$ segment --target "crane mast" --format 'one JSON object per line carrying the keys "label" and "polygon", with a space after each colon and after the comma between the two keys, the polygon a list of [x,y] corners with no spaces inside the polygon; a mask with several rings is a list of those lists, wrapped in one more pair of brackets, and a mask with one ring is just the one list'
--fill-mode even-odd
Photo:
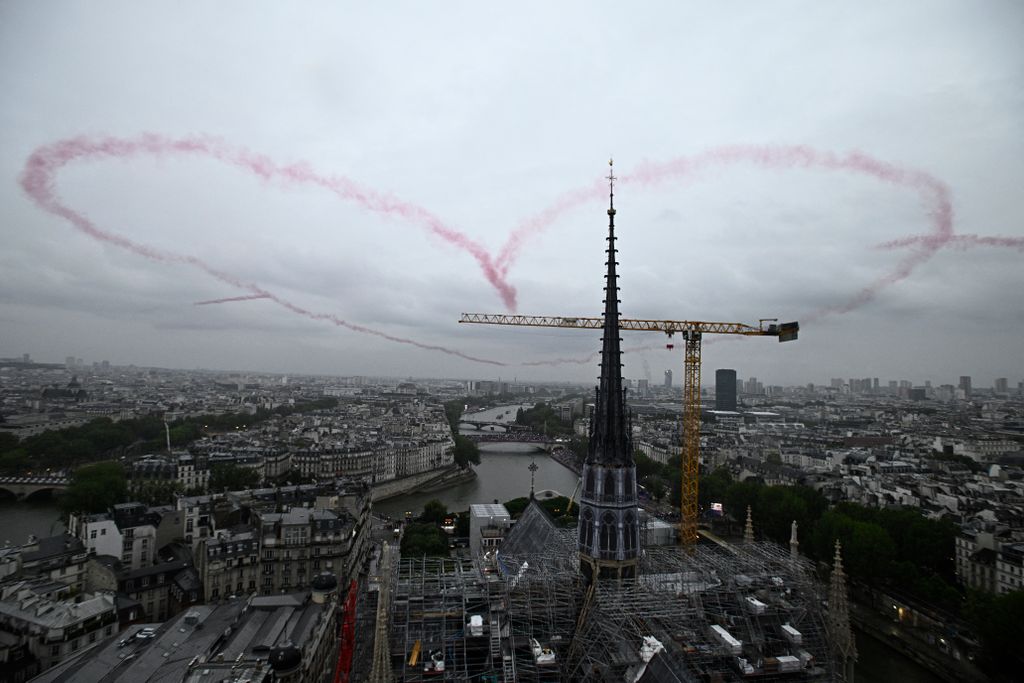
{"label": "crane mast", "polygon": [[[723,334],[753,336],[774,336],[782,342],[798,339],[799,324],[795,322],[777,324],[776,319],[761,319],[756,326],[742,323],[677,320],[631,319],[620,318],[619,330],[634,331],[661,332],[671,337],[678,332],[685,342],[682,425],[680,543],[685,546],[692,546],[697,539],[701,407],[700,391],[701,369],[701,342],[703,334]],[[578,329],[601,329],[605,320],[599,317],[538,316],[471,313],[463,313],[459,323],[536,327],[548,327]]]}

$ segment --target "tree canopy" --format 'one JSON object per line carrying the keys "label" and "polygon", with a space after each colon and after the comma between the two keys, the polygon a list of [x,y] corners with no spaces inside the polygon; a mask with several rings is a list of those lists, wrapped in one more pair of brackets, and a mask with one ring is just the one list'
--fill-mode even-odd
{"label": "tree canopy", "polygon": [[69,486],[62,496],[58,499],[60,508],[65,515],[69,513],[97,513],[106,511],[113,505],[128,501],[128,492],[124,467],[119,462],[103,462],[80,467],[73,472]]}
{"label": "tree canopy", "polygon": [[[116,422],[106,417],[94,419],[80,426],[42,432],[19,441],[13,440],[6,432],[0,440],[0,472],[18,473],[35,468],[66,468],[115,456],[164,450],[166,446],[164,419],[156,414]],[[255,414],[243,413],[231,413],[191,417],[173,421],[168,424],[172,447],[185,447],[204,433],[230,430],[279,416],[306,411],[331,408],[337,405],[336,398],[323,398],[268,410],[258,409]]]}
{"label": "tree canopy", "polygon": [[553,436],[560,435],[568,435],[572,433],[572,425],[563,422],[556,411],[547,403],[539,402],[533,408],[517,411],[516,423],[528,427],[537,433]]}
{"label": "tree canopy", "polygon": [[471,464],[480,465],[480,456],[479,449],[476,443],[466,437],[456,434],[454,438],[455,445],[453,453],[454,462],[463,469],[467,469]]}
{"label": "tree canopy", "polygon": [[213,492],[241,490],[256,487],[260,482],[260,476],[254,469],[230,463],[214,464],[210,469],[209,490]]}

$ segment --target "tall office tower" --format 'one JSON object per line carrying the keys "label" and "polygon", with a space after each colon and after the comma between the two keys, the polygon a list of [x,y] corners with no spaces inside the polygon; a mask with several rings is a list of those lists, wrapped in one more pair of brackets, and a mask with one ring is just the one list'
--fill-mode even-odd
{"label": "tall office tower", "polygon": [[995,382],[995,393],[1000,394],[1008,394],[1008,378],[997,378]]}
{"label": "tall office tower", "polygon": [[671,388],[673,383],[673,370],[669,369],[664,372],[664,386],[667,388]]}
{"label": "tall office tower", "polygon": [[960,376],[958,388],[964,391],[965,398],[970,398],[972,391],[971,384],[972,384],[970,376]]}
{"label": "tall office tower", "polygon": [[737,386],[736,371],[733,369],[717,369],[715,375],[715,406],[716,410],[736,411],[737,407]]}
{"label": "tall office tower", "polygon": [[873,392],[877,394],[878,392],[879,394],[880,386],[880,382],[878,377],[872,379],[873,387]]}
{"label": "tall office tower", "polygon": [[581,472],[582,492],[579,502],[578,547],[580,570],[588,584],[607,578],[621,579],[635,577],[640,550],[640,533],[635,463],[633,459],[632,430],[627,412],[621,374],[621,358],[614,222],[613,188],[614,176],[610,173],[610,198],[605,299],[600,375],[590,430],[588,449]]}

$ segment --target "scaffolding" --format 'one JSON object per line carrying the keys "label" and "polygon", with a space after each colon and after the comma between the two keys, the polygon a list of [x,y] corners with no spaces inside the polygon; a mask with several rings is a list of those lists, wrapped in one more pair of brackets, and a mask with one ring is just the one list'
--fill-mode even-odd
{"label": "scaffolding", "polygon": [[769,542],[729,546],[700,542],[689,550],[669,546],[645,548],[636,578],[585,585],[579,573],[574,529],[559,528],[538,506],[530,505],[507,536],[497,557],[470,559],[405,558],[397,562],[389,627],[392,671],[397,681],[488,681],[492,683],[625,680],[664,680],[695,681],[820,681],[833,679],[833,661],[822,611],[823,589],[814,578],[812,564]]}

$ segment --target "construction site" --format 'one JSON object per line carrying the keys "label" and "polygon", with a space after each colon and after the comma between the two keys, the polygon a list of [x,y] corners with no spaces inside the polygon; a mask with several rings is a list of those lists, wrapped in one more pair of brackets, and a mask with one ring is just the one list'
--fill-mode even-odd
{"label": "construction site", "polygon": [[[852,680],[852,662],[856,657],[846,612],[845,583],[838,546],[830,591],[815,579],[811,564],[799,556],[795,523],[789,551],[773,544],[755,542],[749,511],[743,543],[734,545],[698,533],[700,340],[705,333],[772,336],[786,342],[796,338],[798,324],[748,326],[737,323],[620,319],[615,239],[614,175],[610,173],[604,313],[600,318],[464,314],[462,322],[602,330],[601,369],[579,483],[578,524],[563,527],[533,498],[496,545],[470,558],[393,558],[394,548],[384,549],[375,593],[376,617],[371,681],[573,681],[684,682]],[[621,329],[679,333],[685,342],[681,513],[677,546],[650,546],[638,500],[631,423],[621,376]]]}
{"label": "construction site", "polygon": [[644,551],[637,576],[628,580],[582,585],[576,557],[575,529],[558,528],[538,504],[530,504],[495,557],[484,560],[423,558],[402,560],[392,569],[391,601],[386,632],[392,681],[579,681],[721,681],[770,680],[815,681],[836,679],[822,606],[825,595],[809,564],[770,543],[747,543],[728,548],[704,541],[691,548],[655,547]]}

